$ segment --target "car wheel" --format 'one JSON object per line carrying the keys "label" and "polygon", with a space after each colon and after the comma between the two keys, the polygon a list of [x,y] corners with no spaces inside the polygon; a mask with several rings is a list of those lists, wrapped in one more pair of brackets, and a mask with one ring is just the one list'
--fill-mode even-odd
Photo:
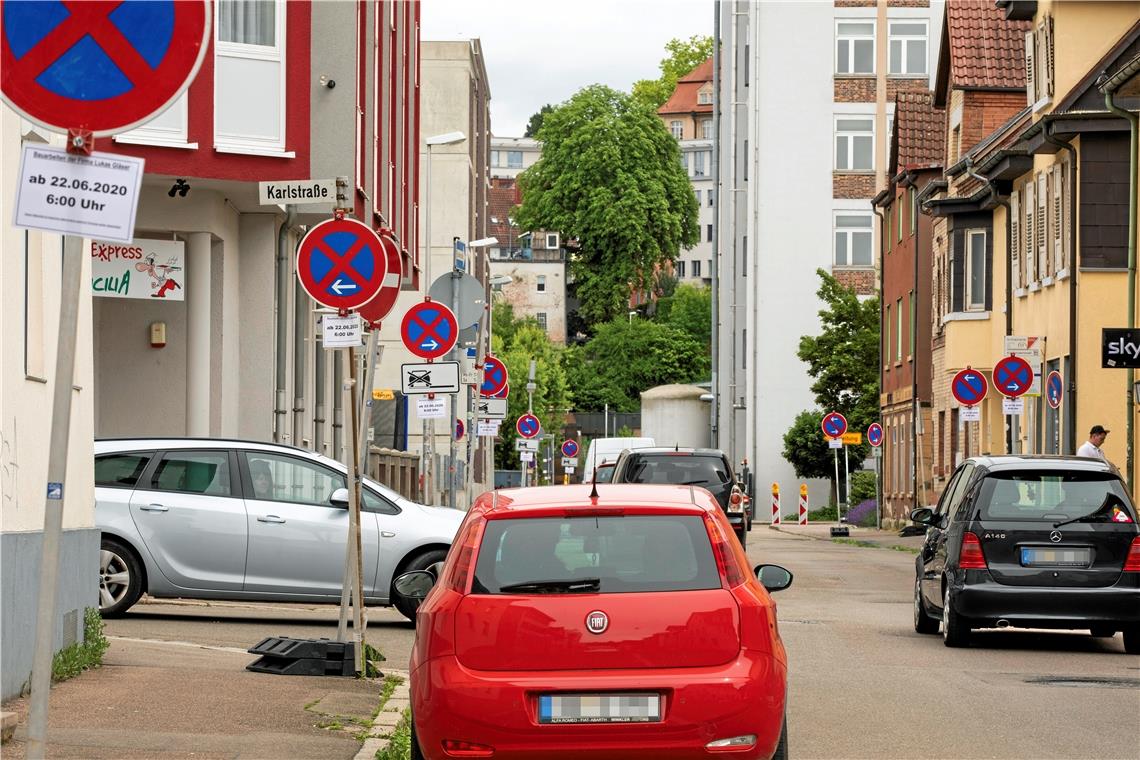
{"label": "car wheel", "polygon": [[927,614],[922,600],[920,579],[916,577],[914,592],[914,609],[913,613],[914,619],[914,630],[920,634],[937,634],[939,630],[939,621]]}
{"label": "car wheel", "polygon": [[[447,553],[445,549],[437,549],[424,552],[414,557],[397,575],[407,572],[434,569],[437,580]],[[394,586],[390,591],[390,597],[395,608],[408,619],[413,621],[421,600],[408,599],[396,593]]]}
{"label": "car wheel", "polygon": [[1114,636],[1116,632],[1115,628],[1111,626],[1105,626],[1094,626],[1090,628],[1090,632],[1091,636],[1099,638],[1110,638]]}
{"label": "car wheel", "polygon": [[1124,629],[1123,634],[1125,653],[1132,654],[1140,654],[1140,625],[1133,625]]}
{"label": "car wheel", "polygon": [[99,611],[103,617],[117,617],[136,603],[142,593],[142,570],[141,565],[134,552],[123,544],[111,538],[102,538],[101,545],[99,571]]}
{"label": "car wheel", "polygon": [[742,527],[739,531],[735,531],[735,533],[742,547],[742,548],[746,548],[747,542],[747,530]]}
{"label": "car wheel", "polygon": [[779,741],[776,750],[772,757],[772,760],[787,760],[788,756],[788,743],[786,717],[785,718],[783,724]]}
{"label": "car wheel", "polygon": [[969,623],[960,615],[953,610],[950,601],[950,591],[948,585],[944,593],[942,623],[944,644],[948,647],[965,647],[969,645],[971,630]]}

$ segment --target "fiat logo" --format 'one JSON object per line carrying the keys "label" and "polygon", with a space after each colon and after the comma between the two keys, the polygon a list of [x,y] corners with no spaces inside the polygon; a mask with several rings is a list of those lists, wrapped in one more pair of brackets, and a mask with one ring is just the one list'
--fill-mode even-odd
{"label": "fiat logo", "polygon": [[1053,530],[1049,535],[1050,542],[1057,543],[1062,540],[1062,534],[1058,530]]}
{"label": "fiat logo", "polygon": [[607,614],[601,611],[591,611],[586,617],[586,627],[589,632],[596,634],[602,634],[608,627],[609,620]]}

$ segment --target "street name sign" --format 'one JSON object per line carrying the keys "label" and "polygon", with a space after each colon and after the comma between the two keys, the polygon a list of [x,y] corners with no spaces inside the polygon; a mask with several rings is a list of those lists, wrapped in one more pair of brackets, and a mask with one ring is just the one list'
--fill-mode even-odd
{"label": "street name sign", "polygon": [[382,253],[382,245],[376,233],[368,226],[355,219],[328,219],[312,227],[299,244],[296,263],[297,276],[304,290],[318,303],[334,309],[354,309],[366,303],[377,295],[384,282],[387,271],[387,259]]}
{"label": "street name sign", "polygon": [[259,205],[302,204],[321,204],[336,205],[336,179],[310,179],[308,180],[274,181],[259,182]]}
{"label": "street name sign", "polygon": [[460,389],[460,375],[458,362],[433,362],[431,363],[414,363],[401,365],[401,391],[406,395],[412,395],[434,393],[457,393]]}
{"label": "street name sign", "polygon": [[143,159],[98,152],[86,155],[68,153],[65,149],[30,143],[24,145],[16,193],[14,226],[125,243],[133,241],[138,197],[145,163]]}
{"label": "street name sign", "polygon": [[404,345],[413,354],[424,359],[435,359],[449,352],[456,342],[458,335],[458,326],[452,311],[442,304],[431,301],[425,301],[414,305],[405,313],[401,325],[401,337]]}
{"label": "street name sign", "polygon": [[350,314],[343,317],[331,314],[324,314],[322,320],[322,346],[326,349],[353,348],[363,346],[363,335],[362,324],[358,314]]}
{"label": "street name sign", "polygon": [[508,404],[507,399],[491,398],[484,398],[477,401],[477,417],[484,419],[502,420],[506,418],[508,414]]}

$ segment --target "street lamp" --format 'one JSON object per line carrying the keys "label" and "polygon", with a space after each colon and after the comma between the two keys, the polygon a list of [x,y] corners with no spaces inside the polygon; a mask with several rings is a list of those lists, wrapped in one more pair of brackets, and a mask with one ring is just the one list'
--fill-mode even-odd
{"label": "street lamp", "polygon": [[636,311],[630,311],[628,313],[629,319],[629,323],[631,326],[633,317],[639,313]]}
{"label": "street lamp", "polygon": [[[450,145],[462,142],[467,139],[463,132],[455,131],[425,138],[427,156],[425,176],[424,212],[425,226],[425,233],[423,269],[424,278],[423,289],[425,295],[430,292],[431,278],[432,243],[431,234],[431,192],[432,148],[438,145]],[[423,503],[430,504],[431,484],[431,455],[433,448],[429,435],[429,420],[424,419],[422,431],[422,447]],[[435,433],[434,420],[430,420],[431,438]],[[450,438],[454,439],[453,432]]]}

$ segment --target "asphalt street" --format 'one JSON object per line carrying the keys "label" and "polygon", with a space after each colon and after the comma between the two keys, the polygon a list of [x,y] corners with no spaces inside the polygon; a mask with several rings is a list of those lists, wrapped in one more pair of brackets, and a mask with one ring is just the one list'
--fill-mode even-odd
{"label": "asphalt street", "polygon": [[[939,636],[919,636],[912,631],[911,608],[914,554],[902,551],[852,546],[777,532],[758,525],[748,538],[752,561],[782,563],[796,575],[792,588],[777,595],[780,630],[789,652],[791,673],[789,727],[791,754],[798,758],[1140,758],[1136,731],[1140,714],[1140,657],[1124,655],[1121,636],[1099,640],[1080,633],[995,631],[979,633],[970,649],[946,649]],[[228,648],[231,663],[241,658],[237,653],[267,636],[335,637],[337,608],[329,606],[235,604],[190,602],[140,604],[123,618],[106,622],[108,636]],[[369,610],[368,641],[385,653],[390,667],[405,669],[413,636],[413,627],[391,608]]]}

